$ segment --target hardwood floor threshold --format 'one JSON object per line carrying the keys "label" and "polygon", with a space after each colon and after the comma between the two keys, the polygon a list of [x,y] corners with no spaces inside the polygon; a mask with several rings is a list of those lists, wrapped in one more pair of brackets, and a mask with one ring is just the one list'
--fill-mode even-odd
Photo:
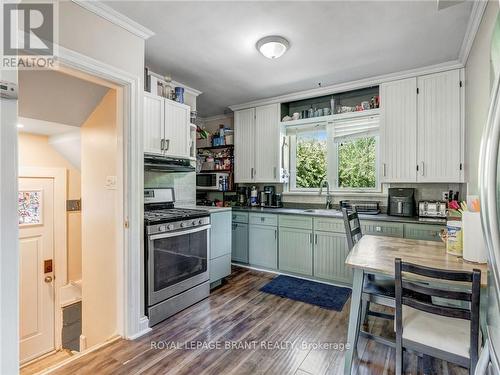
{"label": "hardwood floor threshold", "polygon": [[101,344],[96,345],[82,352],[74,354],[70,357],[63,361],[37,373],[36,375],[42,375],[49,374],[57,370],[70,363],[80,359],[93,352],[99,350],[120,340],[123,339],[121,336],[117,336],[112,338]]}

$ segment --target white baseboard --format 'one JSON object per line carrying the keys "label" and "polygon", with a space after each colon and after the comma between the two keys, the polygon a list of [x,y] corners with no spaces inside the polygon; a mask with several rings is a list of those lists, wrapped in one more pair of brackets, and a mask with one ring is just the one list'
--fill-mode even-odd
{"label": "white baseboard", "polygon": [[146,334],[152,330],[149,326],[149,321],[148,317],[144,316],[140,318],[139,323],[139,332],[127,337],[128,340],[134,340]]}

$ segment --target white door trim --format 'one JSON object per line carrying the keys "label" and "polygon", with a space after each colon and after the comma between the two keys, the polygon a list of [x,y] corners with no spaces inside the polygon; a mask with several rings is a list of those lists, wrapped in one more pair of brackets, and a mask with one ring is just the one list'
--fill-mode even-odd
{"label": "white door trim", "polygon": [[67,222],[66,215],[67,183],[66,168],[24,167],[19,166],[18,178],[50,178],[54,180],[54,253],[54,274],[55,278],[54,283],[54,341],[55,349],[61,348],[62,344],[62,311],[60,301],[60,290],[67,282]]}
{"label": "white door trim", "polygon": [[123,182],[123,212],[119,220],[123,233],[118,242],[118,254],[124,253],[118,271],[118,305],[117,330],[117,334],[128,339],[136,338],[150,331],[148,318],[144,316],[143,289],[143,228],[143,137],[140,121],[142,117],[142,100],[143,88],[141,82],[141,76],[134,76],[129,73],[117,68],[58,45],[56,58],[59,65],[63,68],[73,69],[111,82],[123,88]]}
{"label": "white door trim", "polygon": [[[128,339],[139,337],[149,331],[148,321],[144,314],[142,269],[143,259],[143,246],[142,242],[143,230],[143,137],[140,122],[142,115],[142,72],[136,76],[115,67],[58,45],[56,58],[61,67],[76,70],[111,82],[123,88],[123,174],[124,178],[123,195],[124,211],[120,219],[122,231],[120,254],[124,254],[118,266],[118,300],[117,334]],[[19,362],[19,352],[17,348],[19,340],[18,319],[19,304],[18,285],[19,271],[17,205],[17,133],[16,128],[17,102],[1,100],[1,109],[0,176],[0,242],[1,246],[0,257],[0,371],[11,374],[18,370]],[[17,71],[1,71],[0,77],[17,83]]]}

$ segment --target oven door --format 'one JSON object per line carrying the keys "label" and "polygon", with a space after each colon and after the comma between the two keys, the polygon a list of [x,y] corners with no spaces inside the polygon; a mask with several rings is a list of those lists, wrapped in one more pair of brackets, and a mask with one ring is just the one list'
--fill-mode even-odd
{"label": "oven door", "polygon": [[152,235],[148,236],[148,305],[151,306],[209,280],[208,263],[209,235],[210,224],[193,229]]}

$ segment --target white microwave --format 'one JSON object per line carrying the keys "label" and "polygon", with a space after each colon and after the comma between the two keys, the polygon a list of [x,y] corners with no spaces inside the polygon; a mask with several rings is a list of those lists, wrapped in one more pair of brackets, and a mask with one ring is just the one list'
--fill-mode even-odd
{"label": "white microwave", "polygon": [[196,188],[199,190],[217,190],[222,191],[227,190],[228,179],[229,175],[228,173],[221,173],[216,172],[212,173],[200,173],[196,175]]}

